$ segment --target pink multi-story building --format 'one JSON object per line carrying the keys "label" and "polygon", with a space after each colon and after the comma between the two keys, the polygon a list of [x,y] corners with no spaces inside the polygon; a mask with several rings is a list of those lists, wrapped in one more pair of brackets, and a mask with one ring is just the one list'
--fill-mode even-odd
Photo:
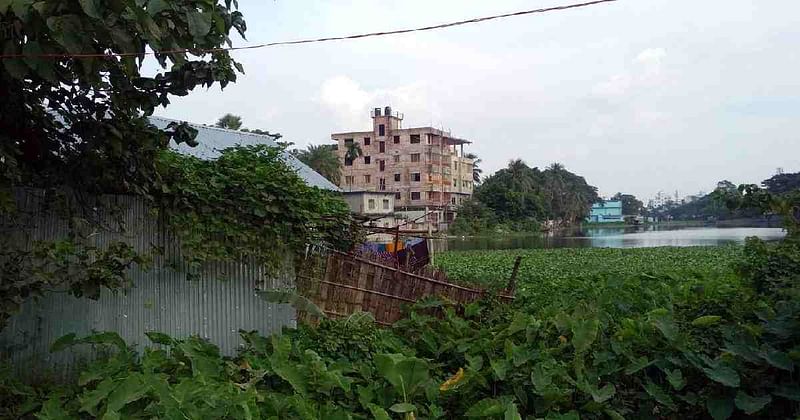
{"label": "pink multi-story building", "polygon": [[[444,228],[455,216],[457,207],[473,193],[473,160],[464,157],[464,147],[469,141],[454,137],[450,133],[431,127],[402,128],[403,115],[387,108],[375,108],[372,112],[372,129],[368,131],[357,131],[331,134],[332,139],[338,143],[337,152],[342,164],[340,187],[346,192],[390,192],[394,194],[394,209],[396,214],[408,221],[423,215],[428,215],[406,230],[422,230],[428,228],[428,223],[437,231]],[[352,153],[353,145],[357,145],[361,153]]]}

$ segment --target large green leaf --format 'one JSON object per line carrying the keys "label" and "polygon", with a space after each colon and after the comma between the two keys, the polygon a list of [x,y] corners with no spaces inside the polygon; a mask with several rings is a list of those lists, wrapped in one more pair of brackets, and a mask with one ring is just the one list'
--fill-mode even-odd
{"label": "large green leaf", "polygon": [[90,52],[90,45],[82,39],[83,29],[81,19],[76,15],[63,15],[61,16],[52,16],[47,19],[47,25],[52,32],[53,38],[65,49],[69,52],[75,54]]}
{"label": "large green leaf", "polygon": [[589,320],[577,320],[573,323],[572,328],[573,337],[572,338],[572,344],[574,347],[576,352],[581,353],[589,349],[596,338],[599,326],[599,321],[595,319],[591,319]]}
{"label": "large green leaf", "polygon": [[669,370],[671,369],[664,369],[667,379],[670,384],[675,390],[680,391],[684,387],[686,383],[683,377],[682,371],[679,369]]}
{"label": "large green leaf", "polygon": [[732,368],[717,362],[714,366],[702,369],[708,378],[727,386],[732,387],[738,387],[740,384],[740,378],[738,373]]}
{"label": "large green leaf", "polygon": [[736,393],[735,401],[736,407],[748,414],[753,414],[759,411],[771,402],[771,395],[757,396],[751,396],[741,390]]}
{"label": "large green leaf", "polygon": [[788,399],[794,401],[800,402],[800,386],[796,384],[792,385],[782,385],[772,392],[774,395]]}
{"label": "large green leaf", "polygon": [[709,413],[714,420],[726,420],[731,416],[734,410],[734,402],[732,398],[728,397],[710,397],[706,402],[706,407]]}
{"label": "large green leaf", "polygon": [[212,21],[211,14],[195,11],[189,11],[186,16],[190,34],[196,39],[205,37],[209,32],[212,26]]}
{"label": "large green leaf", "polygon": [[407,403],[396,403],[389,408],[390,411],[398,413],[406,413],[413,412],[417,409],[416,408],[413,404]]}
{"label": "large green leaf", "polygon": [[474,404],[466,411],[465,416],[468,417],[491,417],[497,415],[502,414],[507,410],[505,405],[501,400],[490,398],[481,400]]}
{"label": "large green leaf", "polygon": [[614,396],[616,392],[616,387],[612,384],[607,384],[601,388],[591,387],[591,394],[594,401],[598,403],[602,403],[606,401]]}
{"label": "large green leaf", "polygon": [[272,370],[279,376],[290,384],[296,393],[306,396],[308,390],[308,380],[298,367],[292,364],[292,362],[281,362],[279,363],[273,363]]}
{"label": "large green leaf", "polygon": [[654,317],[653,324],[669,342],[675,342],[678,337],[678,328],[672,317],[669,315],[661,315]]}
{"label": "large green leaf", "polygon": [[123,380],[108,397],[107,410],[114,411],[119,411],[126,405],[142,398],[150,391],[144,380],[142,374],[138,373],[131,373],[128,377]]}
{"label": "large green leaf", "polygon": [[504,413],[504,420],[522,420],[522,418],[520,414],[516,405],[516,404],[512,403],[508,403],[506,407],[506,409]]}
{"label": "large green leaf", "polygon": [[169,346],[173,344],[174,340],[168,335],[160,332],[154,331],[149,331],[144,334],[155,344],[160,344]]}
{"label": "large green leaf", "polygon": [[553,373],[545,363],[537,363],[533,368],[531,374],[531,381],[534,386],[535,390],[539,393],[544,393],[547,388],[552,384],[552,379]]}
{"label": "large green leaf", "polygon": [[691,325],[698,327],[706,327],[711,326],[717,324],[721,320],[721,316],[708,315],[702,316],[697,318],[691,322]]}
{"label": "large green leaf", "polygon": [[375,356],[375,363],[379,373],[390,383],[394,386],[395,390],[401,395],[412,396],[421,385],[429,380],[429,368],[428,364],[425,360],[414,357],[410,357],[400,354],[379,354]]}
{"label": "large green leaf", "polygon": [[167,10],[171,7],[166,0],[149,0],[146,7],[147,12],[152,16],[153,16],[165,10]]}
{"label": "large green leaf", "polygon": [[80,403],[80,410],[88,413],[93,416],[97,416],[99,407],[107,398],[114,389],[116,385],[111,378],[106,378],[105,380],[101,381],[95,389],[84,393],[79,399]]}
{"label": "large green leaf", "polygon": [[504,359],[491,359],[490,363],[492,370],[497,378],[502,381],[505,380],[508,369],[512,366]]}
{"label": "large green leaf", "polygon": [[758,354],[771,365],[777,368],[791,372],[794,368],[794,364],[792,360],[787,353],[782,352],[774,349],[766,349]]}
{"label": "large green leaf", "polygon": [[79,0],[79,1],[84,12],[89,16],[96,19],[102,19],[103,17],[101,11],[101,2],[98,0]]}
{"label": "large green leaf", "polygon": [[[75,420],[76,418],[68,413],[63,406],[58,395],[53,395],[42,404],[40,411],[36,415],[37,420]],[[1,8],[0,12],[2,12]]]}
{"label": "large green leaf", "polygon": [[50,348],[50,352],[58,352],[64,349],[72,346],[81,342],[76,337],[76,333],[69,333],[59,338],[52,344]]}
{"label": "large green leaf", "polygon": [[389,414],[386,410],[379,406],[374,404],[368,404],[367,407],[370,411],[375,420],[392,420]]}
{"label": "large green leaf", "polygon": [[653,362],[648,360],[646,356],[642,356],[638,358],[633,360],[632,360],[630,364],[625,368],[625,374],[630,375],[635,373],[639,371],[652,364]]}
{"label": "large green leaf", "polygon": [[674,402],[668,393],[656,384],[648,380],[646,384],[644,385],[645,391],[659,403],[663,405],[672,409],[676,407]]}

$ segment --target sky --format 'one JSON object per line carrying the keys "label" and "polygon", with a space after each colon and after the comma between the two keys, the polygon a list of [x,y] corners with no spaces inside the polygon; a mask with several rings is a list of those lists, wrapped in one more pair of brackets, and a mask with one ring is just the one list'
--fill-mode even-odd
{"label": "sky", "polygon": [[[800,172],[800,2],[793,0],[623,0],[584,8],[526,16],[426,32],[366,39],[233,52],[247,72],[227,88],[196,89],[155,114],[196,123],[211,123],[227,112],[241,115],[246,127],[277,131],[300,146],[330,142],[330,133],[370,129],[369,109],[390,105],[405,115],[404,127],[433,126],[474,142],[467,150],[480,156],[486,174],[505,167],[510,159],[521,158],[531,166],[545,167],[556,161],[583,177],[606,197],[622,191],[646,200],[661,191],[682,196],[711,191],[719,180],[726,179],[736,183],[757,183],[773,175],[779,167],[788,172]],[[247,41],[234,37],[235,46],[423,26],[482,16],[572,3],[578,0],[489,2],[465,0],[347,1],[238,0],[248,25]]]}

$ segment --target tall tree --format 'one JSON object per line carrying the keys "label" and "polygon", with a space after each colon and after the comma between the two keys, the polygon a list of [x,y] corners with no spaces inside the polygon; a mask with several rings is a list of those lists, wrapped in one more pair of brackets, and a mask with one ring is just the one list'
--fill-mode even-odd
{"label": "tall tree", "polygon": [[295,154],[300,160],[335,184],[339,184],[341,172],[341,164],[333,145],[315,145],[311,144],[304,150],[297,151]]}
{"label": "tall tree", "polygon": [[359,157],[363,155],[363,152],[359,144],[355,142],[351,142],[346,145],[345,155],[344,157],[346,162],[352,163],[354,161]]}
{"label": "tall tree", "polygon": [[643,202],[639,200],[633,195],[629,194],[624,194],[619,192],[613,196],[610,200],[617,200],[622,202],[622,213],[625,215],[639,215],[642,211],[644,207]]}
{"label": "tall tree", "polygon": [[563,223],[569,224],[583,220],[588,214],[593,203],[599,200],[596,188],[586,183],[584,178],[568,171],[562,164],[553,163],[542,173],[543,183],[542,194],[545,200],[549,205],[549,216],[554,220],[559,220]]}
{"label": "tall tree", "polygon": [[217,119],[219,120],[215,123],[215,127],[233,130],[239,130],[243,124],[241,116],[236,115],[228,113]]}
{"label": "tall tree", "polygon": [[[11,1],[0,1],[0,26],[11,28],[3,47],[5,57],[0,65],[0,189],[13,183],[58,184],[67,183],[79,188],[147,193],[159,179],[155,174],[155,158],[172,140],[192,144],[197,133],[186,124],[172,124],[165,132],[152,126],[145,117],[152,114],[155,108],[169,104],[171,96],[184,96],[197,86],[225,85],[236,80],[236,72],[243,68],[220,48],[229,43],[232,29],[243,35],[246,25],[240,12],[232,10],[232,0],[93,1],[75,0]],[[145,75],[140,71],[146,62],[151,62]]]}
{"label": "tall tree", "polygon": [[762,181],[762,186],[768,190],[771,194],[784,194],[784,193],[800,191],[800,172],[796,173],[783,173],[777,174],[770,178]]}
{"label": "tall tree", "polygon": [[473,182],[478,185],[481,181],[483,170],[479,166],[482,161],[475,153],[469,153],[464,156],[468,159],[473,159],[473,168],[472,172]]}

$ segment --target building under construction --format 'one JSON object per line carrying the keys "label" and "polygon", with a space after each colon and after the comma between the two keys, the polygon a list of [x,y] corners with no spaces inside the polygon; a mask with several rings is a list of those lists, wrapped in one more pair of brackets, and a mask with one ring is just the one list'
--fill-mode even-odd
{"label": "building under construction", "polygon": [[393,204],[397,222],[401,224],[404,231],[437,231],[445,229],[454,218],[458,206],[473,194],[473,160],[464,157],[464,146],[471,143],[466,140],[454,137],[448,132],[431,127],[402,128],[403,115],[387,107],[372,110],[372,129],[368,131],[358,131],[332,134],[332,139],[338,143],[337,152],[342,164],[340,186],[343,191],[352,193],[365,192],[389,192],[394,194]]}

